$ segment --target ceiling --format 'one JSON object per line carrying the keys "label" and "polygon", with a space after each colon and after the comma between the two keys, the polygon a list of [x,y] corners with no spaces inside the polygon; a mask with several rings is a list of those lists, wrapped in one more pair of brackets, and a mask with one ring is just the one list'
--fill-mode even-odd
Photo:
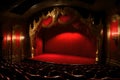
{"label": "ceiling", "polygon": [[70,6],[76,6],[88,9],[89,10],[99,11],[103,10],[107,10],[113,7],[118,6],[120,5],[120,0],[1,0],[0,3],[0,15],[3,16],[9,16],[14,17],[27,18],[31,16],[33,14],[45,8],[52,6],[58,6],[62,5],[67,6],[65,5]]}

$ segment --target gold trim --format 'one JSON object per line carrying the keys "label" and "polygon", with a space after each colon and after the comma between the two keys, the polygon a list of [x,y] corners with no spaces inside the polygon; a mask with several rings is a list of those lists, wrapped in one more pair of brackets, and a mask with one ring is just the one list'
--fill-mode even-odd
{"label": "gold trim", "polygon": [[41,23],[42,25],[42,27],[47,28],[51,27],[51,25],[52,27],[55,22],[61,10],[59,8],[55,8],[50,12],[49,10],[48,13],[46,16],[44,14],[41,18],[42,20],[46,19],[50,17],[52,18],[52,21],[49,25],[45,26],[45,25]]}

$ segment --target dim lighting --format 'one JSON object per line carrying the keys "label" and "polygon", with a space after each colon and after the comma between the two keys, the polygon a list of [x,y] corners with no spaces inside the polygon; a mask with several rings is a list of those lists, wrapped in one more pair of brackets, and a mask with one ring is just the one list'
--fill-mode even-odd
{"label": "dim lighting", "polygon": [[98,50],[97,48],[96,54],[96,58],[95,59],[97,63],[98,60]]}
{"label": "dim lighting", "polygon": [[112,32],[112,36],[114,36],[114,37],[119,35],[119,33],[117,32]]}
{"label": "dim lighting", "polygon": [[98,61],[98,57],[96,57],[96,63]]}
{"label": "dim lighting", "polygon": [[92,21],[92,24],[94,24],[94,21]]}
{"label": "dim lighting", "polygon": [[24,36],[20,36],[20,40],[24,40],[25,37]]}
{"label": "dim lighting", "polygon": [[7,41],[10,41],[11,40],[11,36],[9,34],[7,37]]}
{"label": "dim lighting", "polygon": [[12,37],[12,40],[15,40],[16,38],[16,36],[14,34]]}
{"label": "dim lighting", "polygon": [[102,36],[103,32],[103,29],[101,29],[100,33]]}
{"label": "dim lighting", "polygon": [[[108,39],[110,39],[110,29],[108,29],[107,34]],[[109,26],[109,25],[108,24],[108,26]]]}

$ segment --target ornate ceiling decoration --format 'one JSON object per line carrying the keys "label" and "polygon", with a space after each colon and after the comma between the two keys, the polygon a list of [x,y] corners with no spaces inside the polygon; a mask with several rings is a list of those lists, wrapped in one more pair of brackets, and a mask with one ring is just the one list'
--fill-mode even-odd
{"label": "ornate ceiling decoration", "polygon": [[55,8],[50,12],[49,10],[47,15],[42,15],[41,18],[41,26],[45,28],[48,28],[53,26],[57,24],[62,25],[69,24],[76,20],[77,16],[78,18],[78,13],[74,10],[70,8],[66,7],[62,9],[61,9],[57,7]]}

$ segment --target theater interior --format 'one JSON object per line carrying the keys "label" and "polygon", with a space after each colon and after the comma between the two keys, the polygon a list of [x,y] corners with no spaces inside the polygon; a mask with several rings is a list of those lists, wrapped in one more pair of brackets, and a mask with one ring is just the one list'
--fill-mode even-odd
{"label": "theater interior", "polygon": [[0,80],[120,80],[120,0],[4,0],[0,2]]}

